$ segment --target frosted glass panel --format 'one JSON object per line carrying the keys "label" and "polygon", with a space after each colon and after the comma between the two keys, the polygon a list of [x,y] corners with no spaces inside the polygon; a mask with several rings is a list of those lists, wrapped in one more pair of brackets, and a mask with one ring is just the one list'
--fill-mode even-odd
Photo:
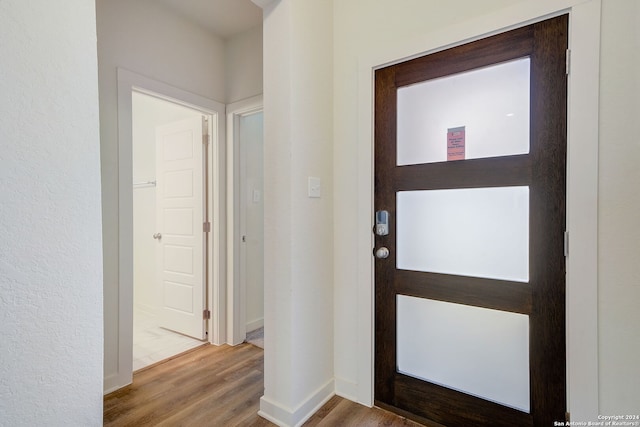
{"label": "frosted glass panel", "polygon": [[525,186],[470,189],[406,191],[397,192],[397,268],[399,269],[528,282],[529,278],[529,188]]}
{"label": "frosted glass panel", "polygon": [[463,129],[462,140],[456,139],[462,146],[463,156],[449,159],[454,160],[493,157],[529,153],[529,122],[530,62],[529,57],[505,63],[399,88],[397,92],[397,165],[404,165],[448,161],[448,145],[451,151],[451,130]]}
{"label": "frosted glass panel", "polygon": [[397,370],[401,373],[473,395],[524,411],[529,413],[529,318],[525,315],[398,295],[397,300]]}

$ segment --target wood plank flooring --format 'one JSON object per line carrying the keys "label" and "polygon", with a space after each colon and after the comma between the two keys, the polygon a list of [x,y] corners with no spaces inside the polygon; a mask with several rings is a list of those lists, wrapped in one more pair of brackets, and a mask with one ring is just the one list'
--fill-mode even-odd
{"label": "wood plank flooring", "polygon": [[392,413],[379,408],[370,408],[342,398],[338,396],[335,396],[326,404],[303,425],[306,427],[367,427],[372,426],[409,427],[420,427],[422,425]]}
{"label": "wood plank flooring", "polygon": [[[259,400],[263,393],[263,350],[247,343],[234,347],[205,345],[171,359],[136,372],[131,385],[104,397],[104,426],[110,427],[141,426],[242,426],[255,427],[274,426],[274,424],[258,416]],[[421,425],[378,408],[369,408],[335,396],[306,422],[305,426],[315,427],[344,426],[388,426],[395,427],[406,426],[415,427]]]}

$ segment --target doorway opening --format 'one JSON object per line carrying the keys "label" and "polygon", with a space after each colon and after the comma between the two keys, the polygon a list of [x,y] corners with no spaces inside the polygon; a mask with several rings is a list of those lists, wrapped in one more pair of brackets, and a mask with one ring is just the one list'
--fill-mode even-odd
{"label": "doorway opening", "polygon": [[229,193],[233,195],[233,200],[228,200],[235,214],[230,217],[229,230],[229,252],[232,256],[233,262],[229,283],[229,325],[228,342],[233,345],[248,341],[263,348],[264,334],[264,294],[263,273],[264,247],[263,234],[264,226],[263,193],[264,158],[263,153],[263,106],[262,95],[227,105],[227,149],[232,159],[229,178]]}
{"label": "doorway opening", "polygon": [[[225,119],[225,105],[124,69],[117,69],[118,93],[118,215],[118,309],[117,352],[118,356],[116,373],[105,377],[105,393],[116,390],[132,382],[133,376],[134,251],[133,196],[134,189],[133,164],[133,130],[132,115],[134,91],[198,111],[202,115],[209,117],[210,141],[206,155],[210,166],[206,186],[207,201],[203,205],[209,212],[210,224],[192,224],[194,228],[210,227],[209,238],[205,240],[208,256],[203,263],[205,268],[205,300],[208,312],[200,311],[202,325],[207,327],[207,341],[214,344],[221,344],[227,341],[226,330],[226,271],[226,168]],[[181,244],[175,243],[172,249],[183,257],[169,269],[179,273],[187,268],[188,249],[175,248]],[[173,141],[165,151],[179,158],[185,153],[179,141]],[[180,300],[183,304],[185,292],[180,292],[180,286],[174,286],[171,303]],[[173,198],[182,185],[169,187],[159,193]],[[202,132],[201,120],[199,126],[194,125],[193,130]],[[184,185],[186,174],[182,174],[182,181]],[[174,218],[181,213],[174,210]],[[166,279],[179,285],[179,281]]]}
{"label": "doorway opening", "polygon": [[[206,119],[206,135],[210,133],[211,116],[194,109],[133,90],[132,97],[133,264],[133,372],[203,344],[206,337],[206,323],[201,314],[206,308],[205,264],[206,256],[205,240],[196,226],[206,212],[206,197],[203,184],[206,180],[201,137],[197,131],[193,134],[192,129]],[[184,170],[193,176],[184,183]],[[170,155],[178,159],[166,160],[164,155]],[[194,194],[193,188],[199,188],[199,194]],[[163,197],[169,192],[173,192],[172,197]],[[186,191],[191,196],[177,193]],[[167,166],[173,170],[165,170]]]}
{"label": "doorway opening", "polygon": [[240,224],[241,236],[240,279],[243,304],[245,311],[244,316],[245,334],[248,341],[263,348],[264,330],[264,245],[263,170],[263,113],[260,111],[240,116],[238,140],[240,148]]}

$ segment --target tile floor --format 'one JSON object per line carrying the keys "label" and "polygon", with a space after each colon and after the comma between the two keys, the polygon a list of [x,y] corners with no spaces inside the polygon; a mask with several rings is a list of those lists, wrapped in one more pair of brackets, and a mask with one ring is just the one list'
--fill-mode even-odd
{"label": "tile floor", "polygon": [[253,331],[247,332],[246,337],[246,342],[253,344],[260,348],[264,349],[264,327],[261,327]]}
{"label": "tile floor", "polygon": [[156,317],[140,310],[134,310],[134,317],[133,342],[133,370],[135,371],[193,348],[203,344],[204,342],[161,328],[158,324]]}

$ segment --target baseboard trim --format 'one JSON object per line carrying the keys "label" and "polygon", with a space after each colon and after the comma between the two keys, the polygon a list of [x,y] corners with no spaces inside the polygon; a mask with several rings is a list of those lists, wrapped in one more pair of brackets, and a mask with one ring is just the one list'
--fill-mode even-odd
{"label": "baseboard trim", "polygon": [[344,379],[336,377],[335,380],[335,394],[339,396],[354,402],[360,403],[357,396],[358,394],[358,384]]}
{"label": "baseboard trim", "polygon": [[291,413],[274,402],[270,401],[263,396],[260,400],[260,410],[258,411],[258,415],[263,418],[280,427],[288,427],[289,425],[280,420],[285,420],[288,416]]}
{"label": "baseboard trim", "polygon": [[258,415],[281,427],[297,427],[302,425],[330,399],[335,395],[335,384],[333,378],[313,393],[301,404],[294,410],[271,400],[263,396],[260,400],[260,408]]}
{"label": "baseboard trim", "polygon": [[129,385],[132,383],[132,380],[127,381],[122,378],[117,374],[113,374],[105,377],[103,381],[103,395],[106,395]]}
{"label": "baseboard trim", "polygon": [[246,323],[246,331],[247,333],[255,330],[260,328],[264,326],[264,318],[260,318]]}

